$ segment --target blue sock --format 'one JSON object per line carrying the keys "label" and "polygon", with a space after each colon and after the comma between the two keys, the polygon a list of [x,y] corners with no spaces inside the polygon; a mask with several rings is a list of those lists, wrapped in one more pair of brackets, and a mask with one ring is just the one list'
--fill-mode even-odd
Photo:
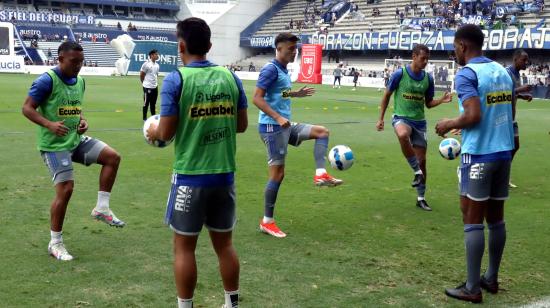
{"label": "blue sock", "polygon": [[420,183],[416,188],[418,197],[424,199],[426,188],[426,184],[424,183]]}
{"label": "blue sock", "polygon": [[274,180],[269,180],[265,188],[264,195],[265,196],[264,215],[266,217],[273,218],[274,216],[274,209],[277,197],[278,191],[280,186],[280,182],[272,181]]}
{"label": "blue sock", "polygon": [[325,157],[328,147],[328,137],[323,137],[325,138],[320,138],[315,140],[314,151],[314,155],[316,166],[316,168],[325,168]]}
{"label": "blue sock", "polygon": [[489,233],[488,240],[489,262],[488,268],[484,276],[487,279],[491,281],[497,281],[499,268],[503,253],[505,245],[506,239],[506,232],[505,223],[506,222],[502,221],[494,224],[488,224]]}
{"label": "blue sock", "polygon": [[484,224],[464,224],[464,237],[466,252],[467,276],[466,288],[470,291],[477,293],[480,291],[480,280],[481,264],[485,246],[484,229]]}
{"label": "blue sock", "polygon": [[417,156],[412,156],[408,158],[407,157],[407,161],[415,173],[419,171],[420,170],[419,163],[416,157]]}

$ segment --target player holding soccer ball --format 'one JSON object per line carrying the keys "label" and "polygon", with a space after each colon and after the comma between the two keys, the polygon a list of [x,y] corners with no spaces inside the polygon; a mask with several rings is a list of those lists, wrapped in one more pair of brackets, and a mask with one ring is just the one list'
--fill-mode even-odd
{"label": "player holding soccer ball", "polygon": [[197,18],[189,18],[177,24],[178,45],[181,59],[185,66],[170,74],[165,78],[161,94],[161,116],[159,125],[151,124],[147,134],[152,139],[169,140],[174,137],[175,158],[171,189],[168,201],[165,221],[174,232],[174,274],[177,288],[179,308],[192,308],[197,276],[195,253],[196,244],[203,225],[208,228],[212,244],[217,255],[225,293],[225,308],[238,308],[239,286],[239,261],[232,243],[232,231],[236,222],[236,206],[234,180],[236,145],[236,133],[244,132],[248,126],[247,111],[247,100],[240,80],[227,69],[209,62],[206,56],[211,47],[211,30],[204,20]]}
{"label": "player holding soccer ball", "polygon": [[432,211],[425,199],[427,173],[426,166],[426,152],[427,144],[426,123],[424,111],[424,106],[431,108],[452,101],[452,95],[446,91],[440,99],[434,99],[434,79],[424,71],[430,56],[430,52],[427,46],[418,43],[412,50],[412,63],[394,72],[391,77],[387,88],[381,100],[380,115],[376,125],[377,131],[382,131],[384,127],[384,116],[391,96],[394,92],[394,114],[392,118],[392,123],[404,156],[414,172],[414,177],[412,185],[417,191],[417,207],[427,211]]}
{"label": "player holding soccer ball", "polygon": [[116,151],[101,141],[84,135],[88,128],[88,124],[82,114],[82,106],[85,87],[84,81],[78,74],[82,66],[84,56],[82,47],[74,42],[64,42],[58,47],[59,65],[36,79],[31,87],[22,109],[24,115],[33,122],[39,125],[39,130],[38,148],[44,161],[48,168],[55,186],[56,195],[51,205],[51,239],[48,246],[49,253],[59,260],[68,261],[73,259],[64,246],[62,235],[62,229],[67,207],[72,194],[74,185],[72,161],[88,166],[94,163],[102,164],[99,182],[99,189],[96,207],[92,211],[92,217],[112,226],[122,227],[126,224],[117,218],[110,209],[109,204],[110,193],[114,183],[120,161],[120,156]]}
{"label": "player holding soccer ball", "polygon": [[285,237],[287,235],[279,229],[274,220],[274,210],[279,188],[284,177],[285,161],[288,144],[298,146],[305,140],[315,139],[314,156],[316,167],[316,173],[314,177],[314,184],[318,186],[332,186],[341,185],[343,181],[330,176],[325,169],[325,156],[328,146],[329,130],[322,126],[291,122],[291,97],[304,97],[314,95],[315,89],[303,86],[299,91],[291,91],[291,81],[286,66],[294,60],[297,50],[298,37],[290,33],[281,33],[275,38],[276,58],[262,68],[256,87],[253,102],[260,109],[259,116],[259,133],[267,148],[269,171],[269,178],[264,193],[265,200],[264,207],[264,216],[259,226],[261,231],[279,238]]}
{"label": "player holding soccer ball", "polygon": [[[445,293],[451,297],[470,302],[482,302],[481,287],[491,293],[498,293],[498,273],[506,239],[506,231],[504,219],[504,201],[508,198],[510,167],[514,147],[513,112],[515,105],[514,84],[507,72],[500,64],[482,56],[482,50],[484,35],[480,28],[474,25],[465,25],[455,32],[454,47],[458,64],[466,66],[457,73],[455,80],[455,87],[458,93],[460,117],[440,120],[436,126],[436,133],[443,136],[452,129],[462,129],[462,150],[460,170],[460,203],[464,225],[464,238],[466,254],[467,281],[456,288],[445,289]],[[489,264],[486,272],[480,277],[482,259],[485,247],[484,220],[487,221],[489,232],[488,240]]]}

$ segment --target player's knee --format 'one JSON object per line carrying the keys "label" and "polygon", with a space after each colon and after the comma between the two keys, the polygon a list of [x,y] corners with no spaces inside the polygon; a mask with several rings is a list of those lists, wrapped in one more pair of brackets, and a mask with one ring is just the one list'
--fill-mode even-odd
{"label": "player's knee", "polygon": [[66,181],[68,182],[63,182],[57,185],[60,185],[60,189],[58,191],[65,197],[70,197],[72,194],[74,187],[74,182],[72,181]]}
{"label": "player's knee", "polygon": [[117,167],[119,166],[121,159],[120,153],[119,155],[118,152],[114,151],[113,152],[109,158],[109,165]]}

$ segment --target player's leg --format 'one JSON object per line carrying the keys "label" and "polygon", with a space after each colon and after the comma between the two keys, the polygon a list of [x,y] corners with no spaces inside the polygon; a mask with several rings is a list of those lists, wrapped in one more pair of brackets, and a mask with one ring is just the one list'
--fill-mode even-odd
{"label": "player's leg", "polygon": [[336,88],[336,82],[338,77],[334,76],[333,87],[334,88]]}
{"label": "player's leg", "polygon": [[414,151],[411,141],[412,127],[406,123],[404,119],[394,117],[392,120],[392,124],[394,128],[394,131],[397,137],[403,154],[414,173],[414,177],[413,181],[411,185],[414,187],[418,186],[423,180],[422,170],[420,169],[420,165]]}
{"label": "player's leg", "polygon": [[208,228],[212,244],[218,258],[220,272],[225,292],[225,308],[234,308],[238,307],[239,287],[239,273],[240,269],[238,257],[232,242],[232,234],[236,221],[236,201],[234,184],[223,187],[208,188],[208,194],[209,198],[206,205],[206,215],[205,226]]}
{"label": "player's leg", "polygon": [[182,235],[175,232],[174,235],[174,274],[178,298],[178,308],[193,308],[193,295],[197,280],[197,269],[195,255],[195,251],[198,235]]}
{"label": "player's leg", "polygon": [[316,169],[314,179],[314,184],[318,186],[326,186],[331,187],[341,185],[343,181],[335,178],[328,174],[327,170],[325,169],[326,161],[326,155],[328,148],[329,136],[330,134],[329,129],[323,126],[299,123],[293,123],[289,140],[289,144],[295,146],[299,146],[303,141],[313,139],[315,140],[313,155],[314,157]]}
{"label": "player's leg", "polygon": [[148,93],[149,89],[145,88],[143,88],[143,101],[142,112],[143,120],[144,122],[147,118],[147,113],[149,101],[148,97]]}
{"label": "player's leg", "polygon": [[412,130],[410,139],[413,146],[413,150],[418,161],[419,167],[422,172],[422,179],[416,187],[417,193],[417,201],[416,205],[420,208],[427,211],[431,211],[432,210],[425,199],[425,195],[427,179],[426,157],[427,141],[426,126],[424,120],[424,124],[415,123],[412,127],[411,125]]}
{"label": "player's leg", "polygon": [[73,259],[64,246],[62,235],[62,229],[67,207],[72,194],[74,185],[73,176],[73,168],[70,153],[66,151],[61,152],[41,152],[42,157],[51,174],[55,187],[56,193],[50,208],[50,232],[51,238],[48,247],[48,253],[59,260],[68,261]]}
{"label": "player's leg", "polygon": [[151,92],[149,98],[149,103],[151,115],[155,115],[156,113],[156,104],[158,96],[158,86],[157,88],[151,89]]}
{"label": "player's leg", "polygon": [[85,137],[78,147],[74,151],[72,156],[74,161],[88,166],[95,163],[102,165],[99,178],[99,186],[97,202],[95,207],[92,211],[92,217],[113,226],[122,227],[126,224],[116,217],[110,208],[110,196],[116,177],[121,158],[117,152],[106,144],[99,140],[89,137]]}
{"label": "player's leg", "polygon": [[499,161],[494,163],[495,174],[493,178],[491,197],[487,211],[486,216],[489,232],[488,241],[489,261],[489,265],[487,270],[481,279],[481,287],[492,293],[498,293],[498,274],[501,261],[506,241],[506,230],[504,218],[504,203],[508,196],[508,187],[511,161]]}
{"label": "player's leg", "polygon": [[290,128],[270,132],[260,133],[260,137],[266,146],[268,159],[269,173],[269,178],[264,191],[264,215],[259,227],[260,231],[276,237],[286,237],[285,233],[281,231],[275,223],[274,216],[274,210],[280,186],[284,178],[285,166],[285,161],[290,133]]}

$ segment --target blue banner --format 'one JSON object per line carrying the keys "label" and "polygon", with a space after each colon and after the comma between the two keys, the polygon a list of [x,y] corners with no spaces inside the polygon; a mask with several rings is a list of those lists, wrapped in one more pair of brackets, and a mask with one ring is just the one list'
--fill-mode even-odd
{"label": "blue banner", "polygon": [[423,27],[426,28],[428,22],[434,28],[434,30],[437,25],[442,26],[442,25],[445,20],[443,17],[420,17],[418,18],[410,18],[404,19],[401,25],[409,29],[417,30],[421,30]]}
{"label": "blue banner", "polygon": [[68,39],[74,40],[74,38],[69,27],[67,26],[60,26],[38,25],[34,26],[28,25],[16,25],[15,27],[20,37],[24,40],[37,39],[42,40],[53,41],[57,41],[62,40],[66,35]]}
{"label": "blue banner", "polygon": [[[455,31],[451,30],[445,30],[443,31],[407,31],[375,32],[353,33],[336,33],[305,35],[301,35],[301,42],[311,44],[322,44],[324,50],[411,50],[417,44],[426,44],[431,50],[442,51],[450,51],[454,50],[453,43]],[[546,49],[550,49],[550,28],[527,28],[525,29],[487,30],[483,30],[486,37],[483,50],[498,50],[524,48]],[[241,39],[241,47],[273,48],[274,36],[257,36],[259,37],[245,38]]]}
{"label": "blue banner", "polygon": [[139,72],[143,63],[149,59],[148,53],[155,48],[159,54],[159,58],[157,62],[160,67],[160,72],[171,72],[177,69],[178,48],[176,42],[165,42],[143,41],[133,41],[136,45],[130,58],[129,72]]}
{"label": "blue banner", "polygon": [[58,23],[83,24],[94,24],[95,20],[94,16],[90,16],[71,14],[44,12],[13,11],[11,10],[0,10],[0,21],[8,22],[12,21],[19,22],[28,22],[49,23],[53,22]]}

